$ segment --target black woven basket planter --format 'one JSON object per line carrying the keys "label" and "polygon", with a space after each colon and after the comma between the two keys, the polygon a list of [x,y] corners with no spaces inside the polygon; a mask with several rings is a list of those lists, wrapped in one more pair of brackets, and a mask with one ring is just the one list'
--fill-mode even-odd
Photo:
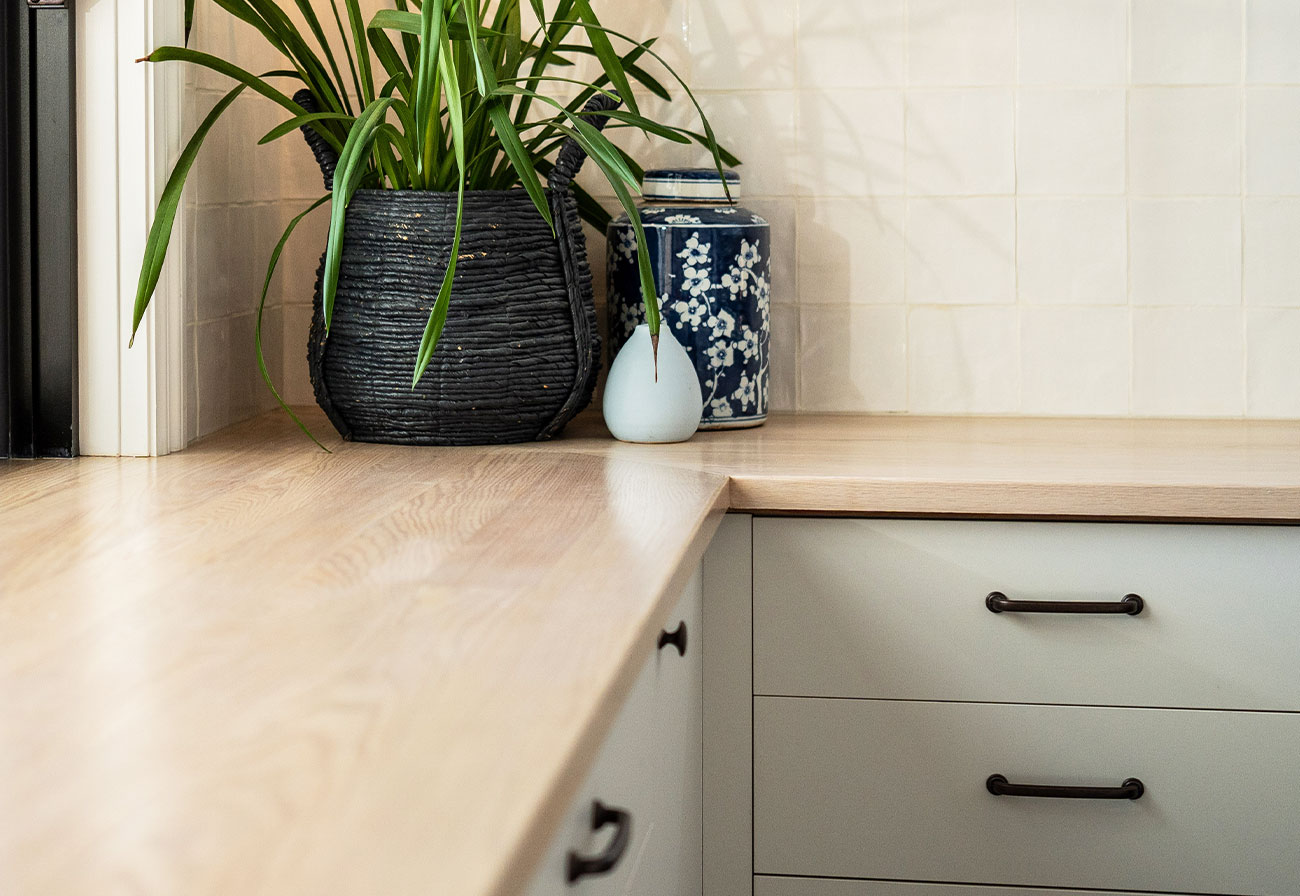
{"label": "black woven basket planter", "polygon": [[[422,334],[445,271],[454,233],[457,195],[427,191],[359,190],[347,209],[339,277],[330,331],[326,337],[322,309],[323,258],[317,277],[307,359],[316,399],[340,434],[348,440],[419,445],[475,445],[525,442],[553,437],[590,402],[599,370],[600,349],[586,248],[577,207],[569,184],[586,157],[574,143],[561,149],[547,192],[555,227],[554,235],[524,189],[466,192],[461,243],[446,325],[426,372],[414,390],[410,385]],[[330,187],[336,156],[316,133],[303,129]],[[300,93],[294,100],[309,108],[311,96]]]}

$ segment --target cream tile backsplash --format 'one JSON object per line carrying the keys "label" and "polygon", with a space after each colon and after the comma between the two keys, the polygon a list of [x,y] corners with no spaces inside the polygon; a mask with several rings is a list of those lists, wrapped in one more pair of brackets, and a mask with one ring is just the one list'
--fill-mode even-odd
{"label": "cream tile backsplash", "polygon": [[[815,411],[1290,417],[1300,413],[1300,61],[1300,2],[1272,0],[688,0],[670,31],[684,33],[703,104],[742,159],[746,196],[798,242],[794,265],[774,274],[774,392],[777,409]],[[669,146],[650,154],[653,164],[701,164],[705,159]],[[780,331],[798,321],[798,338]]]}
{"label": "cream tile backsplash", "polygon": [[[742,158],[746,201],[774,226],[773,402],[780,411],[1300,417],[1300,53],[1300,4],[1292,0],[645,0],[599,0],[607,21],[637,33],[663,34],[658,46],[694,85],[719,134]],[[280,117],[270,104],[240,100],[244,110],[204,153],[188,201],[190,227],[217,240],[192,239],[193,435],[269,406],[251,355],[252,321],[267,255],[287,216],[320,194],[317,170],[297,140],[254,149],[251,144]],[[291,401],[310,402],[303,351],[312,284],[326,224],[318,213],[291,242],[268,302],[272,371]],[[642,154],[648,164],[703,164],[700,154],[658,143]],[[217,34],[203,24],[205,48],[237,52],[250,43],[231,27]],[[224,84],[203,74],[194,81],[193,115],[215,102]],[[599,285],[604,244],[594,238],[592,252]],[[610,195],[589,170],[582,180],[601,197]],[[690,108],[680,101],[669,114],[684,124]]]}

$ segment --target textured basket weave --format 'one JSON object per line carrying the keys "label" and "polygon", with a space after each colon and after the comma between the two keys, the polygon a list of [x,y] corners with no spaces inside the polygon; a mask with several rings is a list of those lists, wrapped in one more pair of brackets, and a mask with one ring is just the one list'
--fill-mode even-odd
{"label": "textured basket weave", "polygon": [[[324,258],[318,271],[308,352],[309,369],[317,400],[344,439],[419,445],[500,444],[550,438],[590,402],[599,370],[600,348],[584,237],[570,183],[586,157],[571,140],[558,155],[547,192],[555,227],[554,236],[524,189],[466,192],[461,243],[446,325],[427,371],[414,391],[410,382],[423,330],[443,277],[453,240],[457,195],[425,191],[362,190],[356,193],[347,210],[339,278],[329,335],[325,335],[321,292]],[[337,157],[314,131],[303,130],[330,187]],[[606,112],[614,103],[601,95],[588,108]],[[311,111],[311,97],[300,92],[294,99]]]}

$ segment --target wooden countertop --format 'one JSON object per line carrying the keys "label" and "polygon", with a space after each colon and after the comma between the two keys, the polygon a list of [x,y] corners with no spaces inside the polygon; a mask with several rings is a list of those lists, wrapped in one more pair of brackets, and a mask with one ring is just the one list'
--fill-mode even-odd
{"label": "wooden countertop", "polygon": [[231,428],[172,457],[0,463],[0,894],[428,894],[504,896],[523,886],[642,661],[656,624],[700,557],[725,508],[763,512],[1300,522],[1300,423],[777,417],[761,430],[702,434],[682,446],[642,446],[613,443],[590,415],[554,444],[489,449],[410,449],[331,442],[335,454],[320,453],[277,413]]}

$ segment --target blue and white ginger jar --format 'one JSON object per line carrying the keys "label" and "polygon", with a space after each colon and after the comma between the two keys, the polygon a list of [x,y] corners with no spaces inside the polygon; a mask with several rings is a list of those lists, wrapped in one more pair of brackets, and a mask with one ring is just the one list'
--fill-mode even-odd
{"label": "blue and white ginger jar", "polygon": [[[741,428],[761,425],[767,416],[769,387],[770,299],[770,227],[764,219],[734,202],[740,178],[730,170],[724,174],[733,200],[728,200],[722,180],[715,169],[668,169],[645,172],[639,216],[645,231],[663,325],[669,327],[694,364],[699,377],[704,405],[701,429]],[[641,296],[635,232],[626,214],[608,225],[608,295],[611,349],[615,354],[645,319]]]}

